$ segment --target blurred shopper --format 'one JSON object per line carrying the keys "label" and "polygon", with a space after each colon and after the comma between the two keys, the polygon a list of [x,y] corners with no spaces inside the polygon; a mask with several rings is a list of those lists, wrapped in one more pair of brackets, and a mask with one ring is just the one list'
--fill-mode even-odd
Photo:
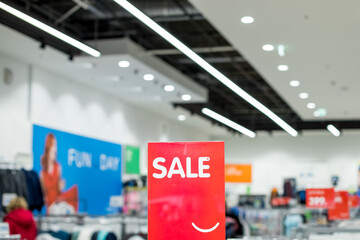
{"label": "blurred shopper", "polygon": [[22,197],[17,197],[12,200],[9,204],[7,208],[8,213],[4,218],[4,222],[7,222],[9,224],[10,234],[20,234],[22,240],[34,240],[36,236],[37,232],[36,225],[32,213],[28,210],[28,206],[26,200]]}
{"label": "blurred shopper", "polygon": [[226,210],[225,222],[226,226],[226,239],[230,238],[241,237],[243,236],[243,227],[239,220],[239,216],[235,213],[227,208],[227,206],[225,206]]}

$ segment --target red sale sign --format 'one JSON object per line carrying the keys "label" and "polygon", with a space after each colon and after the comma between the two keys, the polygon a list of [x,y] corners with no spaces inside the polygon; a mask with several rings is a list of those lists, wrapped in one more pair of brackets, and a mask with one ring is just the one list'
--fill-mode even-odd
{"label": "red sale sign", "polygon": [[225,198],[224,153],[224,142],[176,142],[172,143],[148,143],[148,240],[212,240],[225,239]]}
{"label": "red sale sign", "polygon": [[335,192],[333,188],[330,188],[326,189],[307,189],[306,192],[306,206],[309,208],[329,208],[334,206],[335,196]]}
{"label": "red sale sign", "polygon": [[340,191],[335,193],[335,206],[331,208],[328,209],[328,214],[329,220],[340,220],[349,219],[350,217],[349,205],[348,200],[348,192],[346,191]]}
{"label": "red sale sign", "polygon": [[355,208],[359,207],[359,197],[356,195],[348,195],[348,200],[350,209],[351,208]]}

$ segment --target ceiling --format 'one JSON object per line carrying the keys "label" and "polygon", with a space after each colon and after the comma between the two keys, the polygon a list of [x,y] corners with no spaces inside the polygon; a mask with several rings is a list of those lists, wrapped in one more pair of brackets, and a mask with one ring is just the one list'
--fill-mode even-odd
{"label": "ceiling", "polygon": [[[358,37],[352,27],[339,29],[343,24],[351,20],[354,27],[359,21],[351,15],[337,23],[337,11],[335,1],[330,1],[334,8],[323,10],[324,0],[315,3],[308,1],[292,5],[284,0],[272,1],[259,8],[259,4],[253,1],[240,1],[228,0],[222,1],[188,0],[133,0],[132,3],[165,28],[250,94],[297,130],[324,129],[329,122],[341,129],[360,128],[360,111],[352,103],[357,100],[356,92],[360,85],[356,84],[357,71],[355,58],[359,49],[351,49]],[[111,0],[86,1],[87,5],[84,9],[77,4],[78,0],[14,0],[5,2],[78,39],[91,44],[104,40],[115,40],[121,38],[128,38],[140,45],[148,54],[176,68],[193,81],[207,89],[209,94],[208,102],[185,103],[171,98],[172,105],[181,107],[190,113],[205,117],[201,112],[202,107],[208,107],[254,131],[271,131],[280,129],[275,123],[220,83],[182,54]],[[31,37],[44,46],[49,45],[65,53],[76,62],[80,53],[78,50],[2,12],[0,13],[0,22]],[[285,45],[285,57],[280,57],[274,52],[263,52],[260,47],[266,43]],[[313,118],[313,112],[307,109],[306,105],[310,100],[318,106],[327,110],[327,117]],[[254,24],[245,25],[241,23],[239,17],[249,14],[255,18]],[[288,64],[290,68],[288,72],[279,72],[276,68],[278,64]],[[300,100],[297,95],[303,91],[309,92],[310,96],[309,100]],[[353,13],[359,4],[352,0],[348,11],[343,13]],[[289,81],[296,79],[302,83],[298,88],[290,88]],[[351,39],[343,40],[344,33],[348,35]],[[72,14],[66,14],[73,10]]]}
{"label": "ceiling", "polygon": [[[316,104],[317,108],[323,108],[327,110],[327,114],[321,119],[330,120],[360,120],[360,108],[355,103],[360,101],[360,78],[360,64],[358,60],[360,53],[359,43],[360,39],[360,34],[355,30],[360,23],[360,2],[355,0],[345,1],[325,0],[313,1],[309,0],[297,1],[280,0],[263,2],[248,0],[237,1],[231,0],[214,1],[200,0],[190,0],[205,16],[257,70],[301,118],[306,121],[320,120],[313,115],[314,110],[307,109],[306,105],[311,102]],[[271,44],[275,46],[283,45],[285,49],[285,56],[279,56],[276,51],[270,52],[264,52],[261,47],[265,44]],[[243,24],[240,19],[244,16],[251,16],[256,20],[251,24]],[[288,72],[279,72],[276,67],[281,64],[285,64],[289,66]],[[300,86],[295,88],[288,85],[291,80],[300,80]],[[298,97],[301,92],[309,93],[309,98],[305,100]],[[219,12],[226,13],[219,17]]]}
{"label": "ceiling", "polygon": [[[191,94],[192,98],[189,102],[207,102],[207,90],[191,82],[187,83],[187,79],[170,67],[162,66],[163,73],[159,73],[155,68],[154,59],[151,64],[147,64],[150,56],[144,56],[141,58],[135,54],[141,55],[141,48],[131,51],[126,49],[125,45],[118,53],[106,54],[100,58],[95,58],[88,56],[80,56],[70,61],[66,55],[50,47],[43,49],[40,48],[38,42],[7,27],[0,25],[0,53],[12,58],[18,59],[26,63],[31,64],[56,73],[62,76],[66,79],[70,79],[91,87],[131,104],[139,107],[145,111],[149,111],[162,116],[166,119],[178,121],[178,115],[184,115],[187,119],[181,123],[213,135],[224,136],[229,133],[223,128],[216,128],[208,121],[198,116],[189,114],[189,112],[180,108],[174,108],[171,103],[175,101],[179,101],[179,93]],[[143,81],[143,74],[152,73],[156,78],[152,81]],[[163,89],[164,84],[170,84],[176,87],[173,92],[165,92]],[[128,60],[131,64],[128,68],[119,68],[118,63],[120,61]],[[121,40],[116,42],[118,46],[131,44],[133,43]],[[100,50],[110,43],[106,41],[101,44]],[[170,72],[173,74],[171,78],[165,75]],[[137,47],[132,44],[132,48]]]}

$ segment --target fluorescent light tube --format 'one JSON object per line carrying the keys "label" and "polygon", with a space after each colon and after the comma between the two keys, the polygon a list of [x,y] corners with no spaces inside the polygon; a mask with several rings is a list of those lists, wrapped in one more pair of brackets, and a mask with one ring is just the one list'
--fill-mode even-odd
{"label": "fluorescent light tube", "polygon": [[244,127],[234,122],[215,112],[207,108],[203,108],[202,111],[202,113],[220,122],[237,131],[238,131],[251,138],[253,138],[257,135],[255,133]]}
{"label": "fluorescent light tube", "polygon": [[336,127],[331,124],[330,123],[327,127],[328,131],[330,131],[334,136],[339,137],[341,133],[340,132]]}
{"label": "fluorescent light tube", "polygon": [[72,38],[65,34],[39,21],[25,14],[18,10],[7,5],[0,1],[0,9],[1,9],[11,14],[41,30],[42,30],[55,37],[71,45],[92,56],[96,57],[100,57],[101,55],[102,54],[98,51],[88,46],[73,38]]}
{"label": "fluorescent light tube", "polygon": [[232,81],[219,71],[202,58],[167,31],[126,0],[113,0],[150,28],[161,36],[171,44],[191,59],[205,70],[210,74],[217,79],[234,92],[252,105],[267,116],[287,132],[294,137],[298,135],[297,131],[261,103],[254,98],[242,89]]}

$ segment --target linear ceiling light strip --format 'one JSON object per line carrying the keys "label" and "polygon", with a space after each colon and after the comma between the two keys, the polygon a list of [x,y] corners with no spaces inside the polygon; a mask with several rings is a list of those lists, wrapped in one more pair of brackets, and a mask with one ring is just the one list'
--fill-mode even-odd
{"label": "linear ceiling light strip", "polygon": [[238,131],[251,138],[255,138],[256,136],[256,134],[248,129],[234,122],[215,112],[207,108],[203,108],[202,111],[202,113],[220,122],[237,131]]}
{"label": "linear ceiling light strip", "polygon": [[41,30],[46,32],[51,35],[71,45],[92,56],[96,57],[100,57],[101,53],[98,51],[63,33],[37,20],[25,14],[18,10],[7,5],[0,1],[0,9],[1,9],[11,14]]}
{"label": "linear ceiling light strip", "polygon": [[328,131],[332,133],[334,136],[338,137],[342,134],[341,133],[334,125],[330,124],[328,125],[327,126]]}
{"label": "linear ceiling light strip", "polygon": [[297,131],[294,129],[279,117],[261,103],[254,98],[238,86],[232,81],[189,48],[167,31],[126,0],[113,0],[158,34],[200,66],[209,73],[237,94],[271,119],[282,128],[287,132],[294,137],[298,135]]}

